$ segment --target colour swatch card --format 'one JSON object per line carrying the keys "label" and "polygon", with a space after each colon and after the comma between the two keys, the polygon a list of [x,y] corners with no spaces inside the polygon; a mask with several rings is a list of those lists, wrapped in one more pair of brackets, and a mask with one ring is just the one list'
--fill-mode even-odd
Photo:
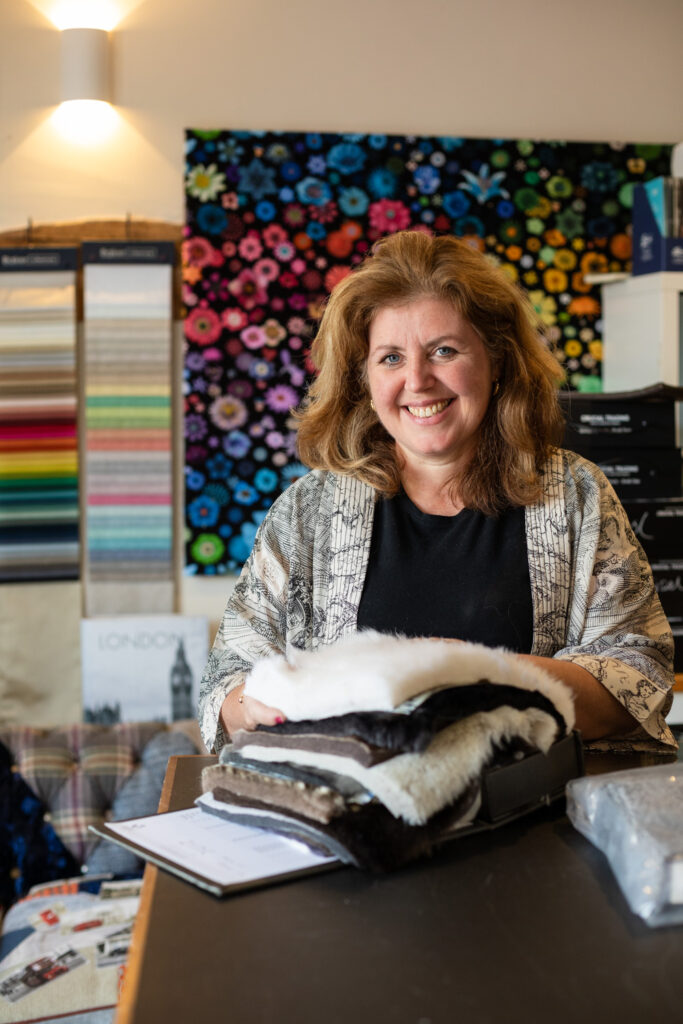
{"label": "colour swatch card", "polygon": [[631,258],[630,226],[633,189],[639,183],[669,172],[671,146],[399,135],[189,130],[186,134],[186,222],[183,256],[185,323],[186,573],[210,575],[238,570],[251,550],[256,530],[276,496],[306,470],[297,460],[295,426],[290,412],[302,399],[312,368],[307,357],[319,314],[332,288],[362,260],[378,237],[405,228],[460,237],[501,264],[511,278],[525,288],[565,366],[570,386],[583,390],[601,389],[600,288],[585,281],[588,273],[628,271]]}
{"label": "colour swatch card", "polygon": [[208,659],[208,620],[200,616],[169,615],[165,616],[121,616],[84,619],[81,623],[81,645],[84,721],[108,724],[126,721],[174,721],[196,717],[198,685]]}
{"label": "colour swatch card", "polygon": [[154,611],[173,610],[173,545],[171,404],[172,386],[172,264],[174,250],[172,244],[88,245],[83,246],[84,274],[84,376],[86,535],[87,554],[86,613],[114,613],[148,606],[141,596],[149,584],[154,585]]}
{"label": "colour swatch card", "polygon": [[79,527],[76,354],[76,249],[0,249],[0,582],[77,579],[79,575]]}

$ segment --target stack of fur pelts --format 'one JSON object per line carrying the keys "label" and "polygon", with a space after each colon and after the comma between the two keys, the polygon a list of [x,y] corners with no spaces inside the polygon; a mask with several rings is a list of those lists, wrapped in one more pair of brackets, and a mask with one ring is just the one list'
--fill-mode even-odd
{"label": "stack of fur pelts", "polygon": [[202,789],[214,796],[213,806],[231,820],[292,836],[358,867],[387,871],[427,853],[446,834],[473,821],[479,807],[480,781],[484,769],[548,749],[574,727],[572,692],[547,673],[507,652],[476,644],[397,637],[366,631],[314,652],[295,651],[255,663],[244,693],[283,711],[287,721],[279,725],[238,732],[222,751],[218,764],[203,770]]}

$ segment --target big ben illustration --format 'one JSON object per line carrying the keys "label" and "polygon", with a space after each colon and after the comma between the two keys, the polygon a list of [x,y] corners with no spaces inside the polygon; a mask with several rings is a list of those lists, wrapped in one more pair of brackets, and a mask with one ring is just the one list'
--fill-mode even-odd
{"label": "big ben illustration", "polygon": [[179,638],[174,661],[170,675],[172,713],[171,714],[172,722],[188,718],[193,718],[195,714],[192,697],[192,672],[186,659],[182,637]]}

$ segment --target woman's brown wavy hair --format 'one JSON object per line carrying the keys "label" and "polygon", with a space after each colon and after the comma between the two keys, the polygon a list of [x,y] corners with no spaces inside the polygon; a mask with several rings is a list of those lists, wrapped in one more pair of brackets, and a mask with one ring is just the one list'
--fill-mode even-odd
{"label": "woman's brown wavy hair", "polygon": [[367,259],[335,287],[325,308],[312,349],[312,360],[318,372],[297,415],[299,456],[307,466],[357,477],[388,497],[400,489],[400,466],[393,441],[370,406],[366,370],[370,327],[379,310],[429,296],[446,300],[476,329],[484,344],[501,387],[491,400],[480,429],[478,447],[467,469],[453,482],[462,504],[494,515],[507,505],[522,506],[538,501],[541,491],[540,471],[550,451],[562,436],[563,420],[556,394],[563,370],[540,336],[538,319],[526,295],[491,260],[467,244],[451,236],[432,237],[419,231],[402,231],[377,241]]}

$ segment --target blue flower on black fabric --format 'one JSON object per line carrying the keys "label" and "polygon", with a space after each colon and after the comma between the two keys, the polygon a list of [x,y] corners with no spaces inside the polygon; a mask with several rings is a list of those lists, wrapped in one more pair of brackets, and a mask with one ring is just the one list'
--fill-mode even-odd
{"label": "blue flower on black fabric", "polygon": [[496,210],[497,214],[503,219],[508,219],[514,214],[515,210],[514,204],[510,200],[502,199],[497,203]]}
{"label": "blue flower on black fabric", "polygon": [[367,211],[369,204],[369,198],[365,191],[358,187],[353,186],[340,189],[338,200],[339,206],[343,213],[351,217],[361,216]]}
{"label": "blue flower on black fabric", "polygon": [[275,368],[272,362],[266,359],[253,359],[249,366],[248,372],[251,377],[261,380],[268,380],[275,374]]}
{"label": "blue flower on black fabric", "polygon": [[281,471],[282,476],[287,485],[302,477],[309,472],[308,468],[299,462],[291,462],[283,467]]}
{"label": "blue flower on black fabric", "polygon": [[212,498],[205,495],[197,498],[188,505],[187,510],[189,520],[193,526],[204,527],[209,527],[215,525],[218,520],[220,508],[219,504]]}
{"label": "blue flower on black fabric", "polygon": [[378,167],[371,171],[367,179],[367,187],[372,196],[376,198],[389,198],[394,196],[397,190],[398,184],[396,176],[389,170],[383,167]]}
{"label": "blue flower on black fabric", "polygon": [[432,166],[427,164],[417,168],[414,174],[414,179],[420,193],[424,195],[430,195],[436,192],[439,187],[441,179],[437,170]]}
{"label": "blue flower on black fabric", "polygon": [[459,184],[458,188],[468,191],[472,194],[480,205],[498,195],[509,198],[509,192],[501,185],[506,177],[506,171],[497,171],[490,174],[488,164],[483,163],[476,169],[476,173],[465,169],[461,172],[467,181]]}
{"label": "blue flower on black fabric", "polygon": [[615,234],[615,225],[611,218],[602,216],[594,218],[588,221],[587,227],[589,234],[598,238],[607,238]]}
{"label": "blue flower on black fabric", "polygon": [[455,223],[455,232],[458,236],[469,235],[483,236],[485,232],[483,221],[479,218],[472,215],[459,218]]}
{"label": "blue flower on black fabric", "polygon": [[258,219],[265,222],[269,222],[272,221],[276,213],[276,206],[268,200],[262,200],[255,206],[255,213]]}
{"label": "blue flower on black fabric", "polygon": [[324,226],[318,222],[312,221],[306,225],[306,232],[311,239],[315,240],[319,240],[326,237],[327,232]]}
{"label": "blue flower on black fabric", "polygon": [[219,141],[217,148],[217,155],[221,161],[227,164],[238,162],[243,155],[245,149],[234,139]]}
{"label": "blue flower on black fabric", "polygon": [[208,483],[205,489],[204,494],[216,501],[220,505],[225,505],[229,501],[230,495],[228,489],[223,483],[216,482]]}
{"label": "blue flower on black fabric", "polygon": [[202,204],[197,215],[197,220],[200,228],[208,234],[220,234],[225,228],[227,224],[227,214],[222,208],[214,204]]}
{"label": "blue flower on black fabric", "polygon": [[310,172],[314,175],[324,174],[327,165],[324,156],[320,155],[315,155],[308,160],[307,167]]}
{"label": "blue flower on black fabric", "polygon": [[256,473],[254,477],[254,483],[257,489],[263,493],[270,493],[278,486],[278,474],[273,470],[266,467],[261,467]]}
{"label": "blue flower on black fabric", "polygon": [[258,200],[268,194],[277,193],[277,188],[274,181],[275,173],[274,169],[266,166],[260,159],[254,158],[247,166],[239,169],[239,190]]}
{"label": "blue flower on black fabric", "polygon": [[301,203],[316,206],[324,206],[330,199],[332,194],[330,185],[322,179],[310,176],[305,178],[296,185],[296,191],[297,197]]}
{"label": "blue flower on black fabric", "polygon": [[204,485],[206,476],[197,470],[190,469],[186,474],[185,478],[186,486],[189,490],[200,490]]}
{"label": "blue flower on black fabric", "polygon": [[206,460],[205,464],[211,478],[214,479],[226,479],[229,477],[233,464],[223,453],[217,452]]}
{"label": "blue flower on black fabric", "polygon": [[248,435],[238,430],[233,430],[223,437],[223,446],[226,453],[234,458],[241,458],[248,452],[251,446],[252,442]]}
{"label": "blue flower on black fabric", "polygon": [[337,170],[343,174],[351,174],[361,170],[365,163],[366,157],[361,147],[354,143],[348,142],[342,142],[332,147],[328,154],[327,161],[329,166]]}
{"label": "blue flower on black fabric", "polygon": [[297,181],[301,178],[302,172],[300,165],[292,161],[287,161],[280,167],[280,173],[283,179],[289,183],[293,183]]}
{"label": "blue flower on black fabric", "polygon": [[253,505],[257,500],[259,496],[257,490],[245,481],[239,479],[236,483],[233,489],[233,498],[238,504],[248,506]]}
{"label": "blue flower on black fabric", "polygon": [[616,169],[610,164],[605,162],[595,161],[584,166],[581,170],[581,184],[586,188],[592,191],[601,192],[608,192],[613,190],[619,183],[619,175]]}
{"label": "blue flower on black fabric", "polygon": [[438,140],[440,147],[447,153],[462,147],[464,144],[464,139],[457,137],[439,137]]}
{"label": "blue flower on black fabric", "polygon": [[386,146],[387,140],[387,136],[382,134],[373,134],[368,136],[368,142],[371,148],[377,150],[381,150]]}
{"label": "blue flower on black fabric", "polygon": [[248,557],[251,550],[251,546],[247,544],[242,535],[238,535],[231,538],[228,543],[228,551],[232,558],[239,564],[243,563]]}
{"label": "blue flower on black fabric", "polygon": [[256,536],[257,528],[257,524],[254,522],[245,522],[242,526],[240,533],[243,539],[247,545],[249,550],[251,550]]}
{"label": "blue flower on black fabric", "polygon": [[454,191],[446,194],[443,198],[443,209],[450,217],[459,217],[465,214],[468,210],[470,206],[470,201],[462,191]]}
{"label": "blue flower on black fabric", "polygon": [[314,150],[319,150],[322,146],[322,136],[318,133],[308,133],[305,138],[306,144],[309,149]]}

